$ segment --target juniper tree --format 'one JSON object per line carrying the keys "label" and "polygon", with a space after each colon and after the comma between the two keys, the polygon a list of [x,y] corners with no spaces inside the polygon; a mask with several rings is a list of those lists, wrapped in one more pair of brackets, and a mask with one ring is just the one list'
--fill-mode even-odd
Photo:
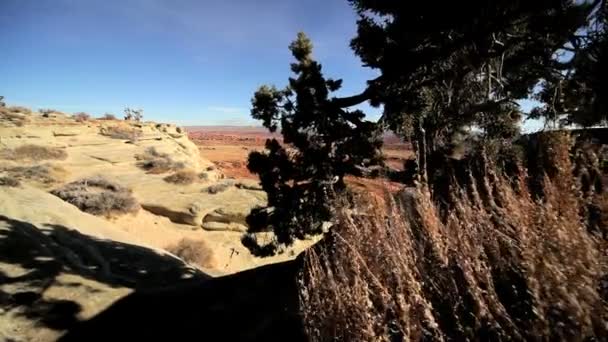
{"label": "juniper tree", "polygon": [[[282,90],[272,86],[262,86],[253,94],[251,116],[261,121],[270,132],[281,131],[282,142],[276,139],[267,139],[265,152],[251,152],[248,161],[248,169],[259,176],[263,188],[268,195],[268,207],[254,209],[247,219],[250,233],[243,238],[243,243],[256,254],[267,255],[275,253],[280,245],[289,245],[296,239],[302,239],[309,235],[319,234],[332,218],[332,203],[346,188],[344,177],[349,174],[358,175],[363,168],[381,164],[379,149],[382,144],[375,124],[364,119],[364,113],[359,110],[348,110],[341,107],[331,94],[340,88],[342,81],[324,78],[320,64],[313,59],[311,40],[303,33],[298,33],[297,38],[289,47],[296,61],[290,65],[295,77],[289,78],[289,85]],[[253,233],[271,229],[275,238],[271,243],[260,246]]]}
{"label": "juniper tree", "polygon": [[593,4],[563,0],[517,1],[509,0],[480,0],[444,3],[367,0],[349,0],[358,13],[358,33],[351,43],[352,48],[366,65],[382,72],[378,78],[370,81],[367,89],[361,94],[343,99],[342,104],[349,105],[368,99],[373,103],[384,107],[383,122],[394,130],[413,140],[422,174],[426,173],[426,155],[450,146],[453,136],[470,127],[480,128],[486,137],[506,137],[518,132],[520,110],[516,100],[528,97],[533,88],[554,65],[554,54],[584,23]]}
{"label": "juniper tree", "polygon": [[601,124],[608,125],[608,100],[606,94],[608,94],[608,57],[608,3],[604,1],[595,1],[588,17],[586,25],[573,34],[562,48],[555,61],[553,72],[548,74],[543,80],[540,91],[535,97],[544,104],[534,109],[531,117],[544,119],[566,125],[575,124],[582,126],[589,126]]}

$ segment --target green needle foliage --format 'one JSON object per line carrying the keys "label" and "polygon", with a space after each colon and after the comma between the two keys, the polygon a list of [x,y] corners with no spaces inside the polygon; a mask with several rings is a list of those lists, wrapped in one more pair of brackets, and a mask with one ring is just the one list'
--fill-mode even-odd
{"label": "green needle foliage", "polygon": [[312,41],[303,33],[299,33],[296,40],[289,47],[296,61],[290,65],[295,77],[289,78],[289,86],[280,90],[273,86],[261,86],[253,96],[251,115],[262,122],[265,127],[274,132],[280,129],[283,139],[282,143],[275,139],[267,140],[265,153],[254,152],[249,155],[248,167],[251,172],[259,175],[263,188],[268,193],[268,207],[253,210],[248,218],[249,232],[254,233],[270,230],[274,233],[274,240],[267,244],[260,245],[253,234],[246,235],[242,242],[254,253],[260,255],[270,255],[276,253],[279,246],[292,244],[295,239],[303,239],[308,235],[320,234],[332,218],[332,203],[346,189],[344,177],[349,174],[357,175],[364,169],[381,163],[380,152],[381,140],[375,124],[364,120],[364,112],[344,109],[330,95],[341,87],[342,80],[327,79],[323,76],[321,65],[312,58]]}

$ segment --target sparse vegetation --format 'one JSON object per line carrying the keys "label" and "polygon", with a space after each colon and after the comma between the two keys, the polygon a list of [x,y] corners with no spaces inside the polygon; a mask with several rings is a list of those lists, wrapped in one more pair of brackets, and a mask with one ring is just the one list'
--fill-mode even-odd
{"label": "sparse vegetation", "polygon": [[19,127],[23,126],[29,120],[28,115],[32,112],[27,108],[23,107],[19,107],[11,106],[13,107],[0,106],[0,121],[7,122]]}
{"label": "sparse vegetation", "polygon": [[124,120],[140,122],[142,120],[143,116],[143,110],[141,109],[136,110],[128,107],[124,109]]}
{"label": "sparse vegetation", "polygon": [[105,113],[102,117],[99,118],[99,120],[117,120],[117,117],[113,114],[109,113]]}
{"label": "sparse vegetation", "polygon": [[173,174],[164,178],[165,181],[171,183],[183,185],[186,185],[194,183],[195,181],[199,179],[199,177],[194,171],[190,170],[178,170]]}
{"label": "sparse vegetation", "polygon": [[231,180],[224,180],[224,181],[213,184],[206,187],[201,191],[211,194],[216,194],[225,191],[231,187],[235,185],[235,182]]}
{"label": "sparse vegetation", "polygon": [[188,238],[184,238],[174,245],[167,247],[166,250],[187,262],[203,268],[213,268],[215,265],[213,251],[204,240],[197,240]]}
{"label": "sparse vegetation", "polygon": [[28,115],[32,113],[32,110],[29,108],[21,106],[11,106],[9,107],[4,107],[10,112],[15,113],[19,113],[23,114]]}
{"label": "sparse vegetation", "polygon": [[137,162],[137,166],[147,171],[148,173],[157,174],[180,170],[185,168],[185,165],[181,162],[176,162],[167,154],[158,152],[154,147],[146,148],[145,153],[136,155]]}
{"label": "sparse vegetation", "polygon": [[132,195],[130,190],[122,186],[101,177],[94,177],[79,180],[65,185],[57,189],[51,191],[52,194],[77,207],[82,211],[95,215],[100,215],[109,216],[115,214],[135,213],[140,208],[138,202]]}
{"label": "sparse vegetation", "polygon": [[72,118],[77,122],[85,122],[91,120],[91,116],[87,113],[83,112],[79,112],[74,114],[73,113]]}
{"label": "sparse vegetation", "polygon": [[117,126],[103,127],[100,130],[100,134],[116,139],[122,139],[126,140],[135,141],[144,133],[139,129],[128,127],[129,126],[115,125]]}
{"label": "sparse vegetation", "polygon": [[17,160],[27,160],[38,161],[55,159],[56,160],[63,160],[67,158],[67,153],[64,149],[57,147],[50,147],[28,144],[11,149],[7,148],[0,150],[0,159]]}
{"label": "sparse vegetation", "polygon": [[17,179],[13,177],[9,176],[0,176],[0,186],[15,187],[17,187],[21,185],[20,181]]}
{"label": "sparse vegetation", "polygon": [[27,180],[36,182],[45,185],[50,185],[62,181],[65,176],[67,171],[60,166],[49,164],[44,164],[40,165],[7,167],[0,169],[0,170],[6,173],[9,177],[19,180]]}
{"label": "sparse vegetation", "polygon": [[43,117],[47,118],[50,117],[51,114],[55,113],[59,113],[59,111],[52,109],[39,109],[38,111],[42,116]]}

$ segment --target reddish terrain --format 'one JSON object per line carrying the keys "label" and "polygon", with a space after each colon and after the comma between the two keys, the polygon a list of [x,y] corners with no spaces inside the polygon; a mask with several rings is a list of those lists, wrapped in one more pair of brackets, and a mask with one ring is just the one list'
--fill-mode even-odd
{"label": "reddish terrain", "polygon": [[[247,126],[191,126],[186,128],[192,141],[198,145],[202,156],[214,162],[224,173],[227,177],[242,178],[257,178],[248,171],[246,166],[249,153],[254,150],[263,151],[266,139],[273,138],[280,139],[280,133],[271,134],[264,127]],[[403,143],[399,138],[392,134],[385,134],[383,151],[388,166],[395,169],[402,169],[404,160],[411,158],[412,154],[409,144]]]}

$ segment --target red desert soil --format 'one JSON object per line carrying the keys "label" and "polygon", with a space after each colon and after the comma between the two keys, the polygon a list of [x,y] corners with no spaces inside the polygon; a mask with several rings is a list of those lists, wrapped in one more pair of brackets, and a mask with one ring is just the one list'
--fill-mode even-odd
{"label": "red desert soil", "polygon": [[[206,158],[215,163],[227,177],[257,179],[257,176],[250,173],[247,168],[247,159],[250,151],[263,151],[266,139],[271,138],[280,139],[280,133],[271,134],[264,127],[238,126],[191,126],[185,128],[191,138],[199,147],[202,157]],[[388,166],[395,169],[402,170],[404,160],[413,157],[409,144],[401,142],[399,138],[391,134],[387,134],[384,138],[384,152]],[[387,184],[384,180],[357,179],[349,176],[349,183],[358,186],[368,185],[375,189],[380,189]]]}

